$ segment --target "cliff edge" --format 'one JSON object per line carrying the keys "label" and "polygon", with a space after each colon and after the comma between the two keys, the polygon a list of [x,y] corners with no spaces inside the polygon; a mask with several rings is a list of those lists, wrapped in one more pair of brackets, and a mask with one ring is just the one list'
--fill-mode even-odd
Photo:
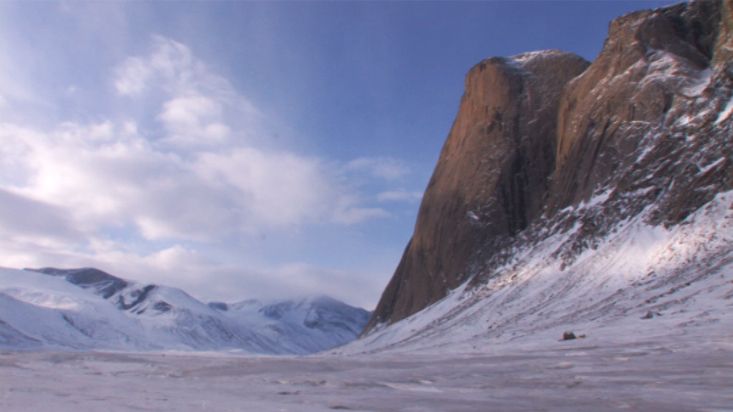
{"label": "cliff edge", "polygon": [[604,48],[592,65],[573,54],[552,50],[484,60],[469,71],[460,107],[420,207],[414,234],[367,327],[367,333],[379,325],[394,323],[431,305],[471,278],[474,285],[500,275],[502,264],[512,259],[513,251],[573,228],[573,234],[555,253],[568,263],[620,223],[645,211],[649,224],[670,226],[678,224],[721,192],[733,189],[731,138],[733,71],[733,0],[695,2],[629,14],[612,21]]}

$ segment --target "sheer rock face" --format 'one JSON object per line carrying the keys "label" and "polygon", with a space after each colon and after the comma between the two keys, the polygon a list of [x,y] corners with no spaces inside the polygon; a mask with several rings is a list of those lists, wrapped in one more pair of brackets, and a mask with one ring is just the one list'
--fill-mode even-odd
{"label": "sheer rock face", "polygon": [[[663,128],[669,134],[685,125],[674,124],[680,116],[693,114],[699,111],[693,104],[702,93],[715,93],[708,86],[714,85],[717,72],[730,60],[730,34],[720,34],[721,22],[730,21],[730,10],[713,1],[701,1],[657,10],[633,13],[615,20],[610,27],[608,39],[599,57],[582,75],[570,82],[562,99],[558,116],[558,137],[556,171],[554,175],[548,212],[551,216],[560,209],[590,198],[596,190],[613,184],[618,175],[615,171],[632,169],[639,162],[638,149],[646,143],[645,138]],[[721,12],[728,15],[721,20]]]}
{"label": "sheer rock face", "polygon": [[497,274],[503,259],[511,259],[512,247],[523,246],[574,226],[576,232],[568,243],[558,246],[557,255],[571,260],[623,220],[650,209],[649,224],[675,225],[719,193],[733,188],[733,0],[693,2],[650,11],[635,12],[612,21],[602,52],[590,66],[578,56],[555,51],[535,52],[508,58],[491,58],[474,67],[467,75],[466,88],[458,113],[420,207],[415,232],[367,327],[367,332],[379,324],[396,322],[430,305],[472,276],[475,283]]}
{"label": "sheer rock face", "polygon": [[584,70],[589,63],[577,56],[557,51],[525,53],[508,59],[494,58],[485,60],[470,70],[466,78],[465,91],[458,114],[422,201],[414,233],[394,276],[384,293],[371,324],[400,320],[440,298],[465,280],[477,245],[494,239],[499,240],[522,231],[542,210],[542,202],[547,190],[547,178],[554,168],[556,113],[561,91],[566,82]]}
{"label": "sheer rock face", "polygon": [[[611,23],[609,37],[598,59],[582,74],[568,83],[562,98],[558,115],[558,146],[555,171],[552,176],[545,214],[549,222],[561,230],[576,229],[572,239],[558,248],[557,254],[568,264],[581,252],[594,247],[621,222],[643,213],[647,224],[668,226],[682,223],[686,217],[721,193],[733,189],[733,64],[731,52],[733,48],[733,0],[719,1],[700,1],[649,11],[633,13]],[[483,273],[480,277],[488,278],[492,273]]]}

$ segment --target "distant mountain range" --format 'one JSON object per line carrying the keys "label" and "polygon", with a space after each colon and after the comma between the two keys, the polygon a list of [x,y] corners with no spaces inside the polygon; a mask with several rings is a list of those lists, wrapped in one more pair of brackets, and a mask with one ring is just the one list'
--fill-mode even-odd
{"label": "distant mountain range", "polygon": [[237,303],[201,302],[180,289],[160,285],[139,283],[123,279],[93,268],[71,269],[44,268],[32,270],[0,269],[0,348],[11,349],[138,350],[228,350],[262,354],[309,354],[342,345],[354,339],[362,330],[370,315],[368,311],[350,306],[326,296],[270,302],[247,300]]}

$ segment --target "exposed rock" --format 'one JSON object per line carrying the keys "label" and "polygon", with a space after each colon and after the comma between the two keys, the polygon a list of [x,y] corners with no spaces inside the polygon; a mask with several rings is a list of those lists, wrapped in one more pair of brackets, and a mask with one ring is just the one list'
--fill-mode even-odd
{"label": "exposed rock", "polygon": [[[731,2],[700,1],[656,10],[633,13],[615,20],[611,25],[608,39],[598,59],[582,74],[568,84],[560,105],[556,170],[553,174],[546,216],[556,222],[563,221],[560,211],[571,206],[573,212],[564,221],[564,228],[576,226],[576,235],[557,252],[569,262],[584,249],[595,245],[595,240],[610,232],[620,222],[650,208],[649,224],[675,225],[720,193],[733,188],[733,156],[730,114],[733,83],[729,61],[723,59],[733,48],[733,38],[723,29],[731,17]],[[583,202],[594,204],[593,208],[577,208]]]}
{"label": "exposed rock", "polygon": [[719,193],[733,189],[733,0],[692,2],[654,10],[631,13],[612,21],[602,52],[590,66],[577,56],[555,51],[529,53],[509,58],[490,58],[470,70],[460,108],[422,202],[412,238],[370,321],[367,332],[379,324],[396,322],[432,304],[471,277],[474,285],[496,276],[518,247],[526,247],[557,233],[573,229],[572,236],[554,252],[568,264],[583,251],[593,247],[620,222],[645,212],[650,225],[676,225]]}
{"label": "exposed rock", "polygon": [[207,305],[211,308],[220,311],[227,311],[229,308],[227,304],[223,302],[209,302]]}
{"label": "exposed rock", "polygon": [[[693,98],[711,88],[718,89],[711,75],[714,56],[726,52],[733,42],[721,43],[723,37],[718,39],[720,8],[717,2],[701,1],[657,10],[632,13],[613,21],[609,30],[609,36],[600,55],[584,73],[569,83],[561,101],[558,117],[558,137],[556,169],[554,173],[548,212],[550,216],[565,207],[588,199],[600,188],[617,184],[622,175],[615,172],[633,170],[636,163],[643,161],[638,155],[645,138],[662,127],[674,133],[674,123],[681,115],[697,112],[692,106]],[[665,147],[645,159],[668,158],[676,148]],[[665,169],[664,175],[677,177],[684,173]],[[704,83],[709,80],[714,83],[708,85]]]}
{"label": "exposed rock", "polygon": [[61,276],[71,283],[79,286],[83,288],[93,288],[99,294],[106,298],[110,297],[128,286],[128,282],[100,270],[93,268],[67,269],[46,268],[39,269],[25,269],[33,271],[55,276]]}
{"label": "exposed rock", "polygon": [[486,60],[471,69],[466,78],[466,90],[461,102],[459,111],[422,201],[414,233],[394,276],[384,293],[370,325],[402,319],[442,297],[465,280],[470,271],[470,263],[478,245],[493,239],[497,242],[522,230],[541,213],[549,175],[554,167],[556,113],[561,91],[566,82],[584,70],[589,63],[576,55],[556,51],[545,51],[519,55],[508,59],[494,58]]}
{"label": "exposed rock", "polygon": [[574,332],[570,331],[566,331],[563,333],[562,340],[564,341],[577,339],[577,338]]}
{"label": "exposed rock", "polygon": [[655,317],[661,316],[661,313],[653,311],[647,311],[647,312],[641,319],[647,320],[648,319],[652,319]]}

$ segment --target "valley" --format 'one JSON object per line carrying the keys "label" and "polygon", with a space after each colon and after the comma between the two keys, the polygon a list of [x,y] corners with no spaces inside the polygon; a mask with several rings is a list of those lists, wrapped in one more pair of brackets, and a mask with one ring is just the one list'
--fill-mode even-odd
{"label": "valley", "polygon": [[593,336],[573,341],[546,340],[541,342],[494,345],[489,342],[472,353],[379,354],[366,356],[246,357],[216,353],[154,353],[3,352],[0,356],[0,407],[4,410],[43,410],[52,404],[55,411],[138,411],[142,410],[233,411],[252,410],[275,411],[472,411],[483,410],[524,411],[528,410],[601,411],[623,410],[679,412],[729,410],[733,397],[729,390],[733,382],[733,347],[724,336],[675,335],[673,339],[612,340]]}

